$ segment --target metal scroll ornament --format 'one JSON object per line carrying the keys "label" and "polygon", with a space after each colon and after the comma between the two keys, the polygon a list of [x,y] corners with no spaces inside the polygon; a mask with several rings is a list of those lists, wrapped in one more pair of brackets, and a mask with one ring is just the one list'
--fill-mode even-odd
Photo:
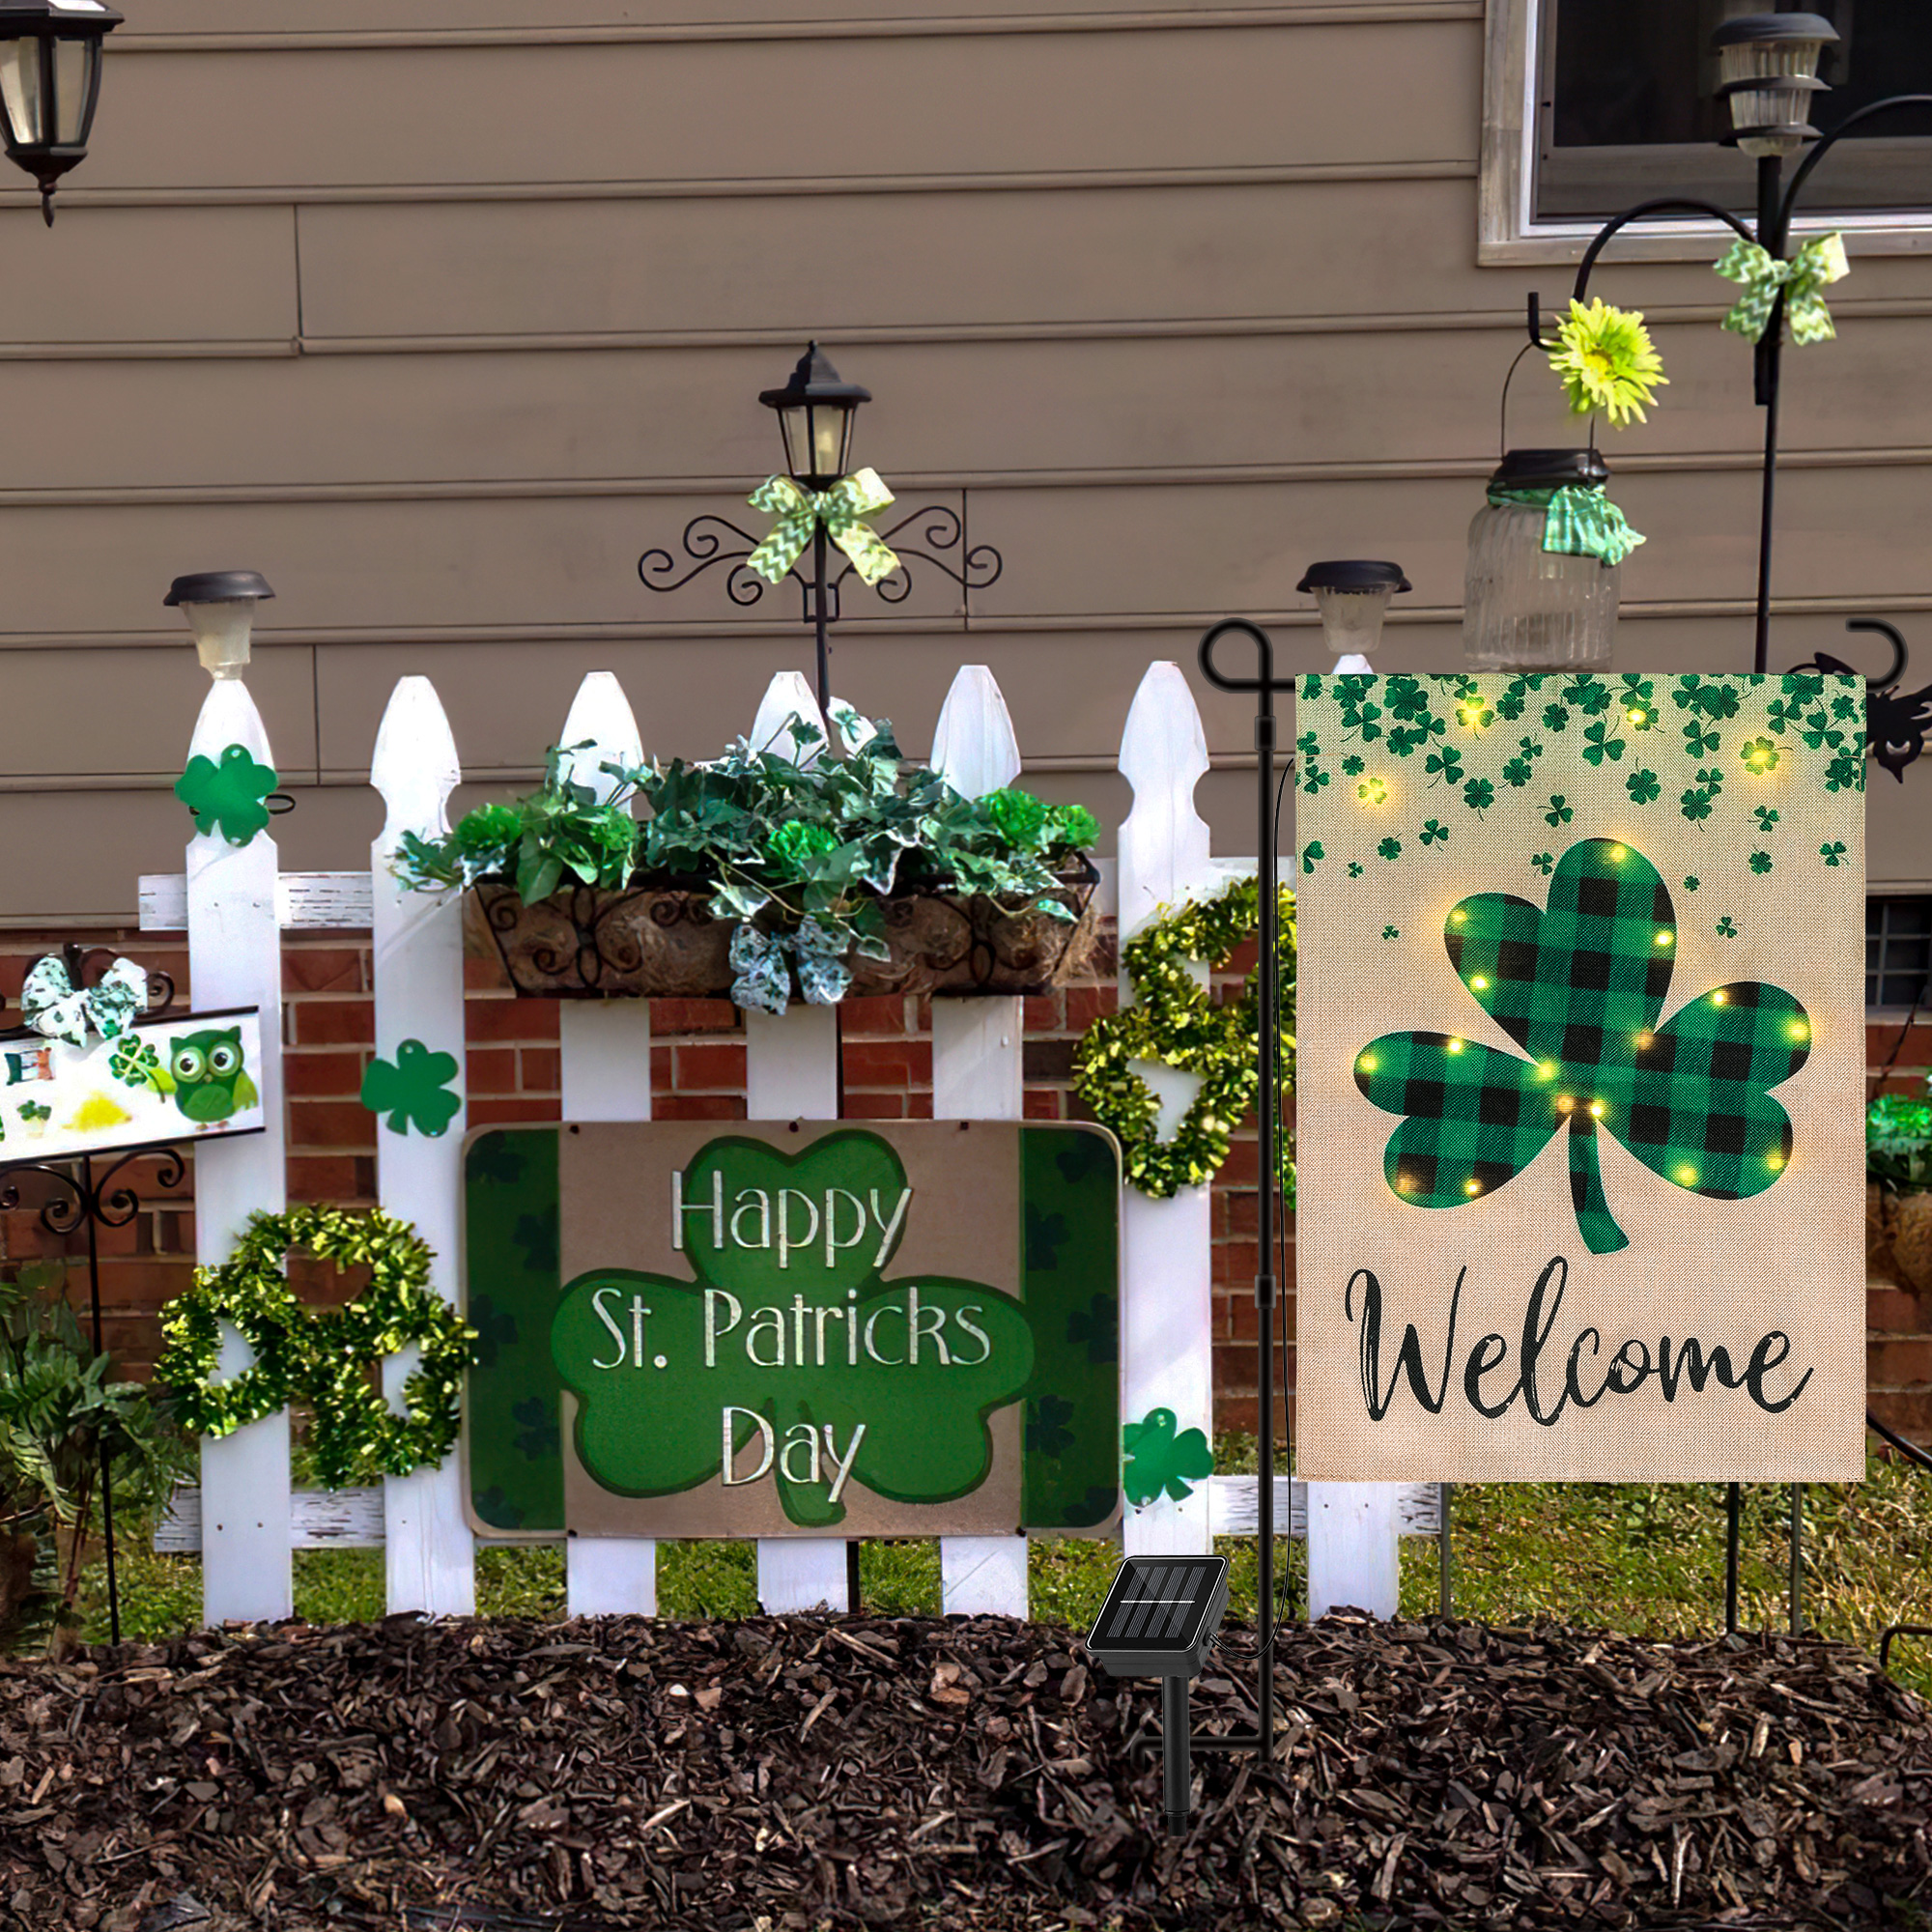
{"label": "metal scroll ornament", "polygon": [[[709,885],[637,887],[610,892],[580,886],[526,906],[506,880],[479,880],[469,898],[472,936],[488,935],[518,995],[585,999],[608,997],[725,998],[736,976],[728,955],[738,922],[711,916]],[[881,901],[891,952],[884,961],[850,954],[852,980],[847,997],[915,994],[956,997],[1031,994],[1081,976],[1094,961],[1098,937],[1097,874],[1084,863],[1054,894],[1072,920],[985,896],[934,890],[895,895]]]}

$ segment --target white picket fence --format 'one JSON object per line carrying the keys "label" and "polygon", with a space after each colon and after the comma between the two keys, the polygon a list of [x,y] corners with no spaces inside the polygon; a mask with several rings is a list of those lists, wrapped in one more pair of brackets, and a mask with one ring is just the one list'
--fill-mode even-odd
{"label": "white picket fence", "polygon": [[[376,737],[371,779],[387,810],[366,872],[283,874],[268,833],[238,848],[213,836],[190,840],[185,874],[142,878],[142,928],[187,931],[195,1004],[262,1009],[264,1135],[197,1149],[197,1257],[223,1260],[250,1211],[284,1206],[280,932],[285,928],[372,930],[376,1052],[391,1060],[405,1038],[465,1061],[462,901],[404,889],[388,867],[403,834],[440,835],[461,771],[453,737],[429,679],[400,680]],[[185,1492],[156,1536],[157,1549],[201,1549],[206,1621],[271,1620],[292,1615],[293,1548],[382,1545],[389,1610],[457,1615],[474,1611],[474,1539],[461,1513],[459,1461],[336,1495],[292,1491],[286,1413],[202,1444],[200,1492]],[[1181,1427],[1212,1431],[1210,1190],[1199,1186],[1163,1203],[1123,1193],[1122,1335],[1123,1418],[1169,1407]],[[1192,796],[1209,762],[1198,709],[1177,665],[1155,662],[1144,676],[1123,733],[1119,766],[1133,787],[1134,807],[1120,830],[1116,898],[1123,941],[1168,907],[1253,869],[1252,861],[1215,860]],[[1277,1521],[1309,1539],[1311,1613],[1340,1603],[1394,1614],[1399,1535],[1435,1532],[1435,1487],[1277,1482]],[[564,1001],[561,1010],[561,1116],[570,1122],[648,1120],[651,1106],[649,1003]],[[1022,1108],[1022,1002],[1000,998],[933,1003],[933,1099],[936,1118],[1020,1119]],[[797,1008],[781,1018],[747,1014],[747,1102],[752,1119],[836,1119],[838,1110],[837,1035],[832,1009]],[[437,1139],[377,1127],[380,1204],[416,1225],[437,1254],[434,1286],[454,1300],[465,1109]],[[1011,720],[990,671],[961,668],[937,720],[931,762],[961,790],[974,796],[1014,781],[1023,765]],[[1184,1499],[1127,1511],[1122,1537],[1129,1553],[1205,1552],[1216,1534],[1251,1533],[1259,1511],[1255,1478],[1214,1477]],[[569,1537],[566,1594],[571,1614],[656,1613],[656,1545],[647,1539]],[[1026,1539],[1007,1536],[942,1539],[942,1592],[947,1612],[1028,1613]],[[835,1539],[774,1539],[757,1547],[758,1601],[773,1613],[845,1605],[846,1544]],[[604,759],[639,760],[646,747],[616,677],[600,671],[582,680],[557,742],[590,747],[575,759],[578,781],[597,785]],[[216,758],[233,743],[272,766],[267,734],[243,684],[222,681],[204,703],[190,750]],[[810,689],[796,672],[775,677],[752,724],[754,742],[771,741],[794,715],[823,726]],[[1191,1096],[1192,1075],[1150,1067],[1170,1124]],[[225,1331],[220,1375],[238,1374],[251,1357],[239,1333]],[[384,1366],[392,1402],[412,1364],[408,1351]]]}

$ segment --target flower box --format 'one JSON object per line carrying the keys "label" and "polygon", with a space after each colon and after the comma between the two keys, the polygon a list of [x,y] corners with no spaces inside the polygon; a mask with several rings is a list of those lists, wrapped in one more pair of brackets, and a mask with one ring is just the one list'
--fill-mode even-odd
{"label": "flower box", "polygon": [[[734,978],[728,952],[737,923],[711,915],[709,883],[643,883],[613,891],[579,886],[526,905],[507,879],[484,877],[473,886],[467,901],[471,936],[494,946],[519,997],[602,998],[611,997],[728,998]],[[1064,875],[1054,895],[1074,917],[1068,920],[983,895],[930,890],[895,894],[881,899],[891,954],[883,960],[849,954],[853,980],[847,998],[923,993],[946,998],[1034,994],[1081,977],[1094,963],[1098,936],[1097,873],[1087,865]]]}

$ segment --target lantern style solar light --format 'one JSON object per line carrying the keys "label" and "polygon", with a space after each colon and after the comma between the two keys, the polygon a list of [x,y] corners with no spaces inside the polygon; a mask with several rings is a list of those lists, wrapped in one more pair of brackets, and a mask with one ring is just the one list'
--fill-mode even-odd
{"label": "lantern style solar light", "polygon": [[1712,40],[1719,58],[1719,97],[1728,104],[1736,144],[1746,154],[1757,158],[1789,156],[1819,136],[1819,129],[1808,124],[1813,96],[1829,89],[1816,75],[1824,46],[1840,39],[1830,22],[1817,14],[1767,12],[1724,21]]}
{"label": "lantern style solar light", "polygon": [[193,634],[199,661],[213,680],[240,678],[250,661],[252,625],[257,603],[275,595],[264,577],[253,571],[224,571],[185,575],[174,579],[163,605],[181,609]]}
{"label": "lantern style solar light", "polygon": [[1312,564],[1295,588],[1315,597],[1328,647],[1338,655],[1335,669],[1343,673],[1366,673],[1371,670],[1370,654],[1378,648],[1391,596],[1410,591],[1411,585],[1399,566],[1385,561],[1341,560]]}
{"label": "lantern style solar light", "polygon": [[788,472],[795,482],[815,491],[827,489],[847,473],[854,420],[859,406],[872,399],[867,388],[842,381],[814,340],[799,360],[784,387],[761,392],[758,401],[779,412]]}
{"label": "lantern style solar light", "polygon": [[1490,480],[1490,499],[1475,513],[1468,534],[1463,639],[1465,661],[1472,668],[1543,669],[1604,667],[1610,663],[1619,610],[1621,565],[1605,564],[1599,556],[1548,551],[1544,548],[1549,492],[1603,489],[1610,471],[1597,449],[1508,449]]}
{"label": "lantern style solar light", "polygon": [[[1219,1632],[1229,1594],[1229,1563],[1224,1556],[1131,1557],[1122,1562],[1085,1646],[1100,1665],[1115,1677],[1158,1677],[1162,1680],[1164,1804],[1167,1831],[1178,1835],[1185,1831],[1191,1804],[1191,1743],[1187,1686],[1200,1672]],[[1271,1670],[1271,1659],[1264,1652],[1264,1670]]]}
{"label": "lantern style solar light", "polygon": [[0,0],[0,130],[8,156],[36,179],[41,190],[43,218],[50,227],[54,219],[53,196],[61,178],[85,156],[99,90],[102,41],[125,17],[98,0]]}

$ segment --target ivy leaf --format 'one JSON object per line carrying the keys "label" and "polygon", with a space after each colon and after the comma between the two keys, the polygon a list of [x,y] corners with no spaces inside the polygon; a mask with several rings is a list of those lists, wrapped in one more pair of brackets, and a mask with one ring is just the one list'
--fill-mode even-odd
{"label": "ivy leaf", "polygon": [[372,1113],[386,1117],[390,1130],[406,1136],[412,1124],[424,1137],[441,1137],[462,1104],[460,1095],[447,1090],[458,1074],[458,1060],[450,1054],[431,1051],[422,1041],[412,1038],[400,1042],[394,1063],[374,1057],[365,1070],[360,1091],[361,1104]]}
{"label": "ivy leaf", "polygon": [[176,796],[188,808],[195,821],[197,836],[219,834],[232,845],[244,846],[270,823],[270,814],[263,801],[276,789],[277,776],[273,768],[258,763],[243,745],[231,743],[222,753],[218,765],[202,753],[191,758],[174,788]]}
{"label": "ivy leaf", "polygon": [[1356,1056],[1355,1084],[1371,1104],[1404,1118],[1386,1146],[1384,1179],[1399,1198],[1421,1208],[1457,1208],[1511,1182],[1566,1125],[1570,1194],[1580,1231],[1592,1253],[1612,1253],[1629,1244],[1604,1195],[1595,1136],[1606,1131],[1662,1179],[1711,1200],[1744,1199],[1776,1184],[1791,1154],[1791,1121],[1770,1090],[1798,1072],[1809,1056],[1810,1027],[1805,1009],[1791,994],[1764,982],[1738,982],[1709,990],[1660,1025],[1672,976],[1677,925],[1667,890],[1652,865],[1631,846],[1594,838],[1570,846],[1555,867],[1546,910],[1508,894],[1478,895],[1456,905],[1444,929],[1449,959],[1471,997],[1530,1057],[1527,1061],[1460,1037],[1426,1032],[1381,1036]]}
{"label": "ivy leaf", "polygon": [[1212,1475],[1213,1457],[1203,1430],[1195,1428],[1177,1434],[1177,1417],[1170,1408],[1154,1408],[1140,1423],[1127,1422],[1122,1431],[1124,1455],[1123,1491],[1128,1501],[1136,1506],[1147,1506],[1164,1493],[1179,1502],[1193,1493],[1192,1482]]}
{"label": "ivy leaf", "polygon": [[[830,1528],[845,1518],[845,1502],[832,1496],[828,1429],[838,1458],[853,1457],[847,1482],[903,1501],[937,1501],[965,1493],[984,1479],[994,1455],[986,1417],[1018,1399],[1034,1371],[1034,1337],[1019,1304],[990,1286],[950,1277],[885,1278],[890,1252],[874,1239],[793,1253],[719,1243],[710,1218],[693,1213],[682,1231],[692,1280],[610,1268],[595,1269],[569,1282],[553,1325],[552,1350],[563,1382],[578,1396],[577,1453],[597,1480],[626,1495],[652,1496],[682,1492],[720,1476],[724,1411],[732,1408],[734,1454],[757,1442],[760,1417],[781,1446],[800,1428],[798,1456],[775,1456],[769,1474],[788,1520],[802,1527]],[[896,1153],[879,1136],[852,1130],[827,1136],[795,1158],[760,1143],[712,1142],[684,1172],[683,1199],[704,1202],[727,1159],[736,1201],[756,1187],[777,1204],[781,1188],[824,1202],[829,1186],[889,1205],[900,1199],[906,1176]],[[629,1309],[636,1294],[647,1308],[646,1355],[663,1354],[677,1373],[642,1371],[648,1395],[611,1399],[621,1376],[595,1363],[610,1360],[611,1335],[597,1309]],[[706,1290],[722,1289],[738,1302],[742,1321],[720,1335],[706,1328]],[[846,1333],[877,1317],[877,1347],[848,1358]],[[916,1291],[925,1343],[911,1360],[909,1296]],[[780,1312],[776,1322],[755,1323],[761,1303]],[[852,1311],[835,1320],[812,1313],[818,1308]],[[949,1361],[934,1333],[954,1343]],[[813,1336],[829,1328],[822,1350]]]}
{"label": "ivy leaf", "polygon": [[1626,788],[1634,804],[1647,804],[1653,802],[1661,795],[1662,787],[1657,774],[1647,769],[1640,769],[1627,776]]}

